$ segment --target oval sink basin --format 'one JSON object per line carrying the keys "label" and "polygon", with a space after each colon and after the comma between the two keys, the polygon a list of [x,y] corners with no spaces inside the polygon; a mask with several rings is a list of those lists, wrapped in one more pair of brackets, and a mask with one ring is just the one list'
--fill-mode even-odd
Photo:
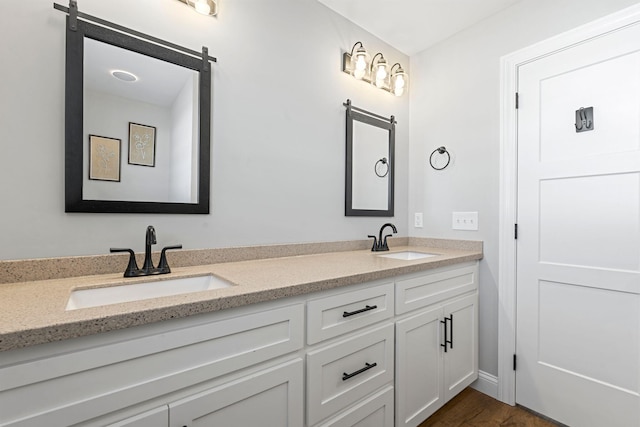
{"label": "oval sink basin", "polygon": [[380,257],[396,259],[403,260],[415,260],[436,256],[438,254],[424,253],[412,251],[402,251],[404,252],[399,252],[377,255]]}
{"label": "oval sink basin", "polygon": [[197,292],[206,290],[226,288],[234,285],[229,282],[212,275],[201,276],[162,280],[126,285],[118,285],[96,288],[75,290],[71,293],[65,310],[73,310],[83,308],[94,307],[112,304],[150,299],[159,297],[176,295]]}

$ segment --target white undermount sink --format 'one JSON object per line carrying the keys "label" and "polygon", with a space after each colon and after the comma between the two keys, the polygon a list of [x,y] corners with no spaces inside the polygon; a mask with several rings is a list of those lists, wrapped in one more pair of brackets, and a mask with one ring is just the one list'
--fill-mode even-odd
{"label": "white undermount sink", "polygon": [[426,253],[411,251],[403,251],[401,252],[397,252],[379,255],[379,257],[389,258],[409,261],[412,260],[416,260],[430,257],[437,256],[437,254]]}
{"label": "white undermount sink", "polygon": [[94,307],[118,303],[136,301],[160,297],[190,293],[207,290],[231,287],[232,283],[209,274],[201,276],[180,278],[125,285],[118,285],[96,288],[72,290],[65,310],[73,310],[83,308]]}

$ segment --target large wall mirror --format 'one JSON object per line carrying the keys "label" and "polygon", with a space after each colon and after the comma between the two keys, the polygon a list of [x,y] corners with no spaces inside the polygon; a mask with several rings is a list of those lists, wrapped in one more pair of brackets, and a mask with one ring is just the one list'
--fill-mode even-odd
{"label": "large wall mirror", "polygon": [[206,48],[197,57],[100,25],[74,18],[67,17],[66,47],[65,172],[65,212],[152,213],[209,213],[210,161],[211,68]]}
{"label": "large wall mirror", "polygon": [[345,216],[371,216],[390,217],[394,216],[394,172],[395,120],[393,116],[386,118],[356,107],[352,106],[350,100],[345,103],[346,109],[346,167]]}

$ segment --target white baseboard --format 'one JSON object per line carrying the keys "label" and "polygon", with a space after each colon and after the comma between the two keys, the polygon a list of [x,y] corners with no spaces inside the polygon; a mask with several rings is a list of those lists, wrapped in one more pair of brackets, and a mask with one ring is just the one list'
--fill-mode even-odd
{"label": "white baseboard", "polygon": [[498,378],[495,376],[487,373],[483,371],[479,371],[479,375],[477,380],[471,384],[471,387],[495,399],[498,399]]}

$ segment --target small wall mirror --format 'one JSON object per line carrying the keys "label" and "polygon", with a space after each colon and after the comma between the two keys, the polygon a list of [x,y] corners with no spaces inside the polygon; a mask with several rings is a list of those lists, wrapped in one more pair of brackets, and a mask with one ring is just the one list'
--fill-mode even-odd
{"label": "small wall mirror", "polygon": [[392,217],[394,213],[394,159],[395,137],[395,120],[393,116],[386,118],[352,106],[350,100],[345,103],[346,109],[346,163],[345,216],[369,216]]}
{"label": "small wall mirror", "polygon": [[154,213],[209,213],[211,69],[205,48],[200,58],[179,52],[106,27],[77,19],[74,30],[67,17],[65,144],[66,149],[65,212]]}

